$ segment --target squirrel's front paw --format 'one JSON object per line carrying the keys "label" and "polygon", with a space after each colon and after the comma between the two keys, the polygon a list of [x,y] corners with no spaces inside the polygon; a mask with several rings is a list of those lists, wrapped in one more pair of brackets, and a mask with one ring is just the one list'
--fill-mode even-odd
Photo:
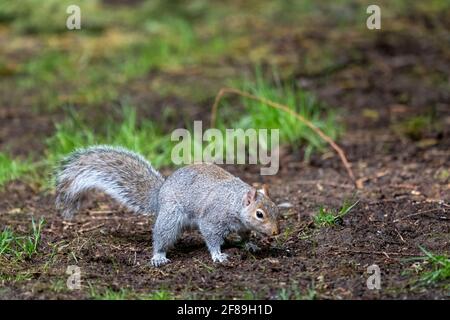
{"label": "squirrel's front paw", "polygon": [[154,267],[159,267],[166,264],[170,262],[170,261],[165,255],[159,254],[155,254],[152,258],[150,264]]}
{"label": "squirrel's front paw", "polygon": [[228,255],[224,253],[215,253],[211,255],[214,262],[216,262],[223,263],[228,261]]}
{"label": "squirrel's front paw", "polygon": [[244,246],[245,250],[250,251],[248,252],[253,252],[253,253],[257,252],[261,250],[261,248],[256,245],[255,244],[251,242],[246,242]]}

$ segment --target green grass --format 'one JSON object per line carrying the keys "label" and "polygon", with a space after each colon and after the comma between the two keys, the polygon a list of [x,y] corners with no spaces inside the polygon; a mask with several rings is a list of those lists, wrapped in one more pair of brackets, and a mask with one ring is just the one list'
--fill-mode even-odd
{"label": "green grass", "polygon": [[128,295],[129,297],[129,293],[127,290],[123,289],[116,291],[109,288],[107,288],[104,292],[100,293],[96,292],[93,288],[91,288],[90,297],[95,300],[127,300]]}
{"label": "green grass", "polygon": [[284,288],[282,288],[277,292],[276,297],[277,300],[312,300],[316,299],[317,295],[314,284],[310,285],[305,291],[302,291],[297,283],[293,283],[290,287]]}
{"label": "green grass", "polygon": [[173,299],[173,296],[169,291],[162,289],[161,290],[155,291],[147,295],[144,295],[143,298],[145,300],[169,300]]}
{"label": "green grass", "polygon": [[243,300],[258,300],[260,298],[258,294],[259,293],[255,291],[250,289],[246,289],[243,294],[241,298]]}
{"label": "green grass", "polygon": [[5,227],[3,231],[0,234],[0,255],[6,254],[10,252],[11,251],[11,247],[13,244],[14,239],[15,241],[14,233],[7,227]]}
{"label": "green grass", "polygon": [[21,272],[13,274],[8,274],[1,272],[0,273],[0,280],[10,282],[20,282],[32,280],[33,276],[31,273],[27,272]]}
{"label": "green grass", "polygon": [[433,119],[434,117],[430,114],[423,114],[425,115],[420,115],[412,117],[402,121],[394,126],[394,131],[413,140],[418,140],[422,138],[426,132],[436,128],[437,119]]}
{"label": "green grass", "polygon": [[60,159],[76,149],[82,147],[98,144],[105,144],[125,147],[136,152],[140,153],[150,160],[152,164],[157,168],[161,166],[171,164],[171,145],[170,136],[163,134],[156,123],[149,120],[144,120],[138,123],[136,114],[136,110],[130,107],[124,107],[121,112],[122,122],[118,123],[111,118],[105,119],[103,128],[97,128],[96,132],[83,121],[79,115],[74,113],[65,121],[56,125],[56,133],[48,141],[48,152],[47,157],[50,163],[54,164]]}
{"label": "green grass", "polygon": [[103,292],[99,293],[96,289],[90,286],[90,295],[91,299],[98,300],[169,300],[174,299],[173,295],[168,291],[164,289],[157,290],[150,293],[138,293],[131,290],[122,288],[119,290],[114,290],[107,287]]}
{"label": "green grass", "polygon": [[32,166],[29,162],[12,159],[11,157],[4,153],[0,152],[0,188],[10,181],[20,178],[26,174],[30,171]]}
{"label": "green grass", "polygon": [[65,280],[61,279],[52,279],[50,282],[50,290],[56,293],[66,292],[68,290],[67,285]]}
{"label": "green grass", "polygon": [[[228,127],[248,129],[248,128],[263,129],[280,129],[280,143],[289,145],[294,149],[298,149],[304,145],[305,151],[305,159],[309,159],[310,155],[315,151],[321,151],[325,150],[326,143],[315,133],[309,128],[291,115],[283,111],[272,108],[263,103],[244,98],[242,98],[242,103],[245,107],[244,111],[239,113],[240,117],[231,122],[225,120],[223,115],[219,121],[219,127],[224,128]],[[248,92],[256,96],[270,100],[287,106],[321,129],[332,138],[336,139],[342,131],[341,125],[337,122],[335,112],[320,103],[312,94],[297,87],[291,83],[281,83],[278,79],[276,72],[273,78],[263,76],[260,70],[257,68],[254,81],[246,81],[240,86],[244,92]],[[229,114],[230,110],[224,111],[225,105],[218,114]]]}
{"label": "green grass", "polygon": [[35,224],[34,218],[32,218],[32,226],[31,235],[26,236],[24,237],[18,238],[19,241],[17,242],[21,251],[26,257],[30,258],[36,253],[37,253],[39,242],[40,244],[42,227],[44,223],[44,219],[42,217],[37,224],[36,222]]}
{"label": "green grass", "polygon": [[30,234],[23,236],[19,236],[14,233],[10,228],[6,227],[3,230],[0,234],[0,256],[5,256],[9,258],[13,258],[19,260],[27,259],[31,259],[38,251],[39,246],[41,238],[42,227],[44,223],[44,219],[40,218],[38,222],[35,222],[34,218],[32,218],[31,225],[31,229]]}
{"label": "green grass", "polygon": [[420,247],[421,251],[425,254],[421,257],[414,258],[414,260],[418,260],[423,262],[423,269],[421,277],[422,282],[427,285],[450,280],[450,256],[443,254],[435,254],[430,252],[424,248]]}
{"label": "green grass", "polygon": [[359,200],[353,203],[345,199],[342,207],[337,211],[333,209],[328,209],[323,206],[320,207],[318,211],[314,217],[314,221],[315,225],[319,227],[323,227],[332,226],[336,224],[358,204]]}

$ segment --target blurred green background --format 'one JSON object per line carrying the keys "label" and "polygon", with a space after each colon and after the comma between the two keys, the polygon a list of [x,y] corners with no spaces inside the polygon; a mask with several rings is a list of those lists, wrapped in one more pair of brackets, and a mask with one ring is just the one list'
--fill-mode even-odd
{"label": "blurred green background", "polygon": [[[349,0],[331,1],[232,1],[46,0],[0,1],[0,107],[2,128],[0,132],[0,185],[21,175],[45,186],[48,171],[60,157],[77,147],[97,143],[120,144],[143,153],[158,167],[171,165],[169,132],[179,127],[190,127],[194,119],[207,121],[214,98],[221,87],[232,86],[278,102],[288,104],[337,140],[344,131],[342,119],[346,114],[339,101],[319,101],[303,80],[320,78],[319,83],[326,85],[327,74],[357,63],[360,80],[375,65],[382,62],[372,59],[371,50],[379,50],[378,46],[396,46],[395,41],[406,41],[412,34],[448,54],[448,46],[441,42],[448,34],[449,1],[377,1],[382,8],[382,27],[387,40],[380,44],[380,32],[366,29],[367,7],[372,1]],[[289,116],[257,103],[234,97],[226,100],[220,112],[219,123],[221,127],[248,127],[281,128],[281,142],[308,159],[315,150],[324,150],[324,143],[309,130]],[[397,127],[400,133],[420,138],[422,128],[430,126],[430,112]],[[418,78],[425,76],[429,86],[446,85],[448,79],[440,72],[425,70],[427,64],[416,66],[411,75]],[[74,4],[81,8],[81,30],[66,30],[67,7]],[[364,115],[377,119],[378,112],[368,109]],[[359,81],[357,77],[340,85],[350,87]]]}

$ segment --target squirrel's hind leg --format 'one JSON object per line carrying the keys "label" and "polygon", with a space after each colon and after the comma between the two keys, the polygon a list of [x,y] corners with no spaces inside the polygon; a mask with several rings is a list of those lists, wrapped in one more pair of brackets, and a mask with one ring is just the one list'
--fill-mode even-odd
{"label": "squirrel's hind leg", "polygon": [[172,206],[166,206],[162,207],[158,215],[153,231],[153,256],[151,260],[151,266],[158,267],[164,265],[171,261],[166,256],[168,249],[173,246],[173,245],[178,238],[184,226],[185,218],[182,210],[176,209]]}

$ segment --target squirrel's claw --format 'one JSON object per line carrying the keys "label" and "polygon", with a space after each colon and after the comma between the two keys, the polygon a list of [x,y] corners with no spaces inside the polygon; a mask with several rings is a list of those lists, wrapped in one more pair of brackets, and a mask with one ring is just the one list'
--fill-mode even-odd
{"label": "squirrel's claw", "polygon": [[262,249],[255,244],[251,242],[247,242],[246,244],[245,242],[244,249],[250,252],[255,253],[261,250]]}
{"label": "squirrel's claw", "polygon": [[158,255],[154,255],[151,260],[150,263],[153,267],[159,267],[166,264],[170,262],[170,259],[166,258],[165,255],[157,254]]}
{"label": "squirrel's claw", "polygon": [[228,255],[224,253],[215,253],[211,255],[214,262],[223,263],[228,261]]}

